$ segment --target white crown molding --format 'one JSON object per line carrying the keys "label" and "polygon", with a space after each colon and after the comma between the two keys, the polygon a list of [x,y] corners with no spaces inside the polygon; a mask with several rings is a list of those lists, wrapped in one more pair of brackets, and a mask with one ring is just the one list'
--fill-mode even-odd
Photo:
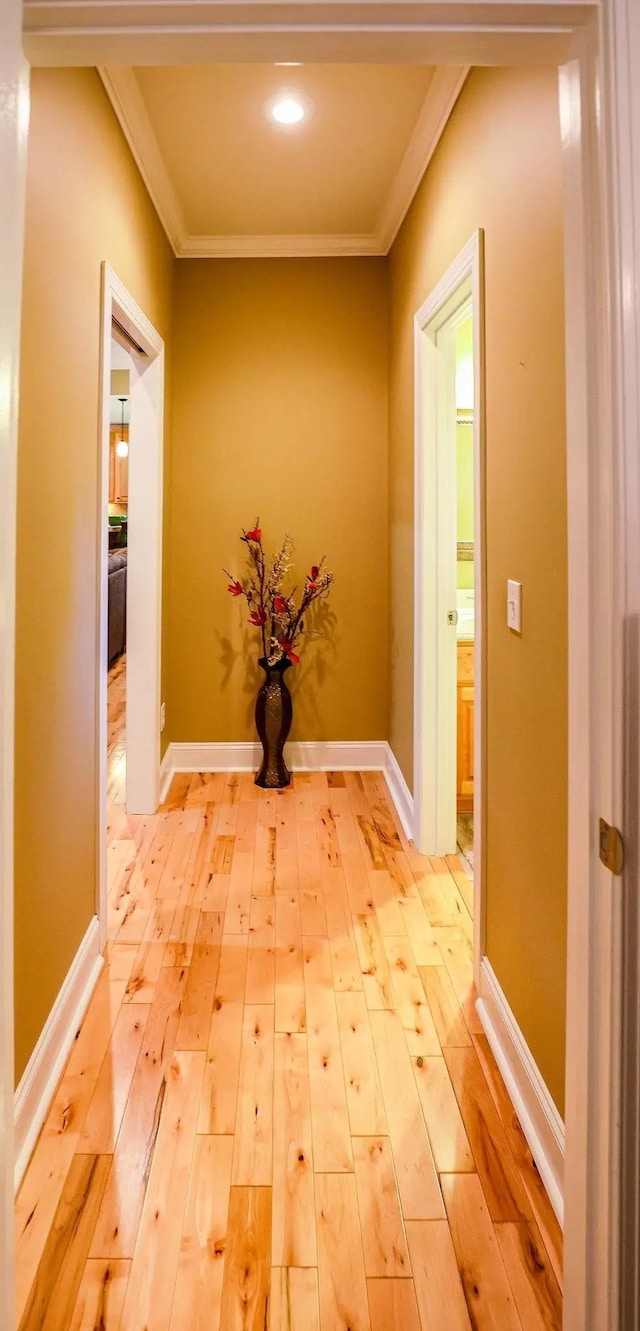
{"label": "white crown molding", "polygon": [[181,258],[354,257],[381,257],[388,253],[436,148],[468,73],[468,66],[442,66],[435,69],[417,122],[380,215],[375,231],[371,234],[249,235],[195,235],[188,232],[176,193],[165,164],[132,67],[99,67],[98,72],[165,231],[176,256]]}
{"label": "white crown molding", "polygon": [[178,200],[163,160],[156,137],[147,112],[133,68],[123,67],[99,67],[98,72],[163,227],[176,256],[181,256],[187,239],[187,232]]}
{"label": "white crown molding", "polygon": [[377,235],[295,235],[268,235],[187,236],[179,257],[206,258],[290,258],[319,257],[380,256],[385,252],[381,249]]}
{"label": "white crown molding", "polygon": [[412,135],[380,215],[376,230],[381,253],[388,253],[396,237],[439,142],[469,72],[469,66],[440,66],[435,69]]}

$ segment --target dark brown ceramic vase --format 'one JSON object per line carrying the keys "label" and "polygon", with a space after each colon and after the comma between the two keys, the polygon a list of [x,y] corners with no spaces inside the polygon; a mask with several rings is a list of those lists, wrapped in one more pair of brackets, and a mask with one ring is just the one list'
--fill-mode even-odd
{"label": "dark brown ceramic vase", "polygon": [[289,786],[291,777],[284,760],[284,747],[292,724],[292,699],[284,676],[291,663],[286,657],[271,666],[265,657],[258,661],[265,672],[266,678],[259,690],[256,703],[256,726],[263,750],[263,761],[254,781],[259,787],[275,789]]}

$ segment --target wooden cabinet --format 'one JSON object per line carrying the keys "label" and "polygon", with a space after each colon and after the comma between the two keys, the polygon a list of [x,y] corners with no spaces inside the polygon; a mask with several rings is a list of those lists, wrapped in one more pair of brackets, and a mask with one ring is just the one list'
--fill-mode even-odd
{"label": "wooden cabinet", "polygon": [[128,440],[128,429],[125,425],[124,435],[121,427],[112,425],[110,429],[109,474],[109,503],[126,504],[128,499],[128,457],[122,458],[118,457],[116,450],[117,443],[123,438]]}
{"label": "wooden cabinet", "polygon": [[474,776],[474,644],[470,642],[458,642],[457,648],[457,812],[473,812]]}

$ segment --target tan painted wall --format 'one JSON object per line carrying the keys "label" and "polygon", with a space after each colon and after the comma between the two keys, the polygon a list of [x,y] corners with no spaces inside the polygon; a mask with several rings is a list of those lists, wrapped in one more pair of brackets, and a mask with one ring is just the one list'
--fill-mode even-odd
{"label": "tan painted wall", "polygon": [[388,300],[385,260],[315,260],[192,260],[177,263],[174,335],[174,451],[172,499],[172,574],[167,725],[173,741],[230,741],[254,738],[257,635],[246,628],[246,606],[228,596],[221,566],[241,572],[244,552],[237,534],[260,516],[270,546],[287,530],[296,541],[296,564],[301,572],[324,553],[337,578],[331,604],[336,623],[326,640],[306,643],[301,665],[288,673],[294,700],[294,739],[384,739],[388,732],[387,358]]}
{"label": "tan painted wall", "polygon": [[[566,964],[567,664],[566,465],[564,430],[563,293],[561,168],[556,77],[554,71],[474,70],[471,75],[391,254],[392,318],[390,424],[391,441],[392,663],[391,742],[409,783],[412,777],[413,529],[412,316],[475,230],[484,227],[486,254],[486,404],[487,638],[488,642],[486,892],[487,955],[558,1107],[563,1105]],[[507,577],[523,581],[523,637],[509,633],[505,619]]]}
{"label": "tan painted wall", "polygon": [[95,783],[96,702],[94,672],[97,612],[98,406],[101,261],[107,258],[163,336],[169,333],[173,257],[96,72],[84,70],[35,70],[32,74],[32,106],[28,164],[20,417],[18,503],[16,798],[16,1075],[20,1077],[94,911],[96,868]]}

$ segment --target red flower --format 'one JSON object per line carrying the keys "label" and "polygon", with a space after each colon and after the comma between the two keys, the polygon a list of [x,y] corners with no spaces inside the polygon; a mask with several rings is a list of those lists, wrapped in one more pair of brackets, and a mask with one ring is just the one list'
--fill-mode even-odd
{"label": "red flower", "polygon": [[319,567],[314,565],[311,569],[311,580],[316,581],[319,575]]}
{"label": "red flower", "polygon": [[296,664],[300,662],[300,659],[293,649],[293,641],[286,639],[280,640],[280,645],[282,648],[285,655],[290,662]]}
{"label": "red flower", "polygon": [[246,537],[248,541],[252,541],[257,543],[260,542],[262,534],[261,528],[257,527],[251,530],[246,533]]}
{"label": "red flower", "polygon": [[240,596],[244,594],[244,590],[242,585],[239,580],[235,580],[228,585],[228,590],[231,595],[236,597]]}
{"label": "red flower", "polygon": [[317,586],[317,582],[319,575],[319,566],[313,565],[309,574],[307,576],[307,585],[310,590],[315,590]]}
{"label": "red flower", "polygon": [[264,609],[261,605],[257,610],[255,609],[251,611],[250,619],[249,622],[256,627],[262,627],[266,622],[267,617]]}
{"label": "red flower", "polygon": [[285,597],[277,596],[273,600],[273,607],[277,614],[286,614],[288,610],[288,603]]}

